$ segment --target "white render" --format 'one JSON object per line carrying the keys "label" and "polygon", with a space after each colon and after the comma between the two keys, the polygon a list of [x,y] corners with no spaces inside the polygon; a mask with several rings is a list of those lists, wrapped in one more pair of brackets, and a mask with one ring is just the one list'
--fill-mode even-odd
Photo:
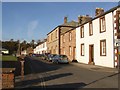
{"label": "white render", "polygon": [[[89,23],[84,24],[84,38],[81,38],[80,35],[80,27],[76,28],[76,57],[78,61],[78,62],[88,64],[89,60],[89,45],[93,44],[94,46],[94,61],[95,65],[103,66],[107,67],[111,67],[114,68],[115,63],[115,59],[114,44],[114,38],[115,40],[114,33],[114,14],[111,12],[110,12],[106,14],[105,17],[106,27],[106,31],[102,33],[100,33],[100,31],[99,18],[97,18],[93,20],[92,19],[93,27],[93,35],[91,36],[89,36]],[[106,39],[106,56],[100,56],[100,40],[104,40],[102,39]],[[85,47],[84,52],[85,52],[84,56],[81,56],[81,48],[80,46],[83,42],[85,46],[83,47]]]}
{"label": "white render", "polygon": [[47,53],[47,47],[46,42],[43,42],[43,43],[35,47],[37,48],[34,49],[34,53],[36,54],[40,54]]}

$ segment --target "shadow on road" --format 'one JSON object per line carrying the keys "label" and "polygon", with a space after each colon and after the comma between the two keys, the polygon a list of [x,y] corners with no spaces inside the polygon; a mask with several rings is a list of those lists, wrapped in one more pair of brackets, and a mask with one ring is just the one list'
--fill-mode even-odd
{"label": "shadow on road", "polygon": [[56,65],[52,65],[49,63],[44,62],[41,60],[36,59],[31,57],[26,57],[25,60],[25,75],[35,73],[41,73],[49,71],[58,70],[56,69],[62,68],[60,66]]}
{"label": "shadow on road", "polygon": [[[27,57],[25,57],[24,68],[24,75],[35,73],[40,73],[49,71],[56,70],[60,68],[60,66],[52,65],[49,64],[41,61],[42,60],[37,60],[33,58]],[[19,60],[17,61],[1,61],[0,63],[2,63],[2,68],[16,68],[15,71],[15,76],[20,76],[21,74],[21,64]]]}
{"label": "shadow on road", "polygon": [[[66,88],[67,89],[68,88],[72,90],[77,90],[78,87],[81,88],[85,86],[86,86],[86,84],[81,82],[82,83],[72,83],[66,84],[54,85],[46,86],[48,85],[42,86],[41,87],[40,83],[44,83],[43,82],[51,80],[60,78],[68,76],[73,75],[72,73],[65,73],[61,74],[53,75],[50,76],[37,79],[29,80],[16,83],[16,85],[19,84],[17,85],[21,85],[21,87],[26,87],[27,85],[27,88],[32,89],[41,89],[42,87],[42,90],[46,89],[44,90],[49,89],[53,89],[62,88],[60,89]],[[39,86],[34,86],[34,85],[38,85]]]}
{"label": "shadow on road", "polygon": [[[43,90],[51,90],[49,89],[54,90],[59,90],[57,89],[62,90],[79,90],[79,89],[84,87],[86,84],[82,82],[80,83],[71,83],[63,84],[55,85],[45,86]],[[43,87],[35,86],[37,87],[30,87],[29,89],[33,90],[34,89],[39,89]]]}

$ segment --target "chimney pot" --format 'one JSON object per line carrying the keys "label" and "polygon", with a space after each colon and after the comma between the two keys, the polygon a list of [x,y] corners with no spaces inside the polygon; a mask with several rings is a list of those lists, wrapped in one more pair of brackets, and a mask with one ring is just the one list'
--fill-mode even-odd
{"label": "chimney pot", "polygon": [[67,23],[67,17],[64,17],[64,23]]}

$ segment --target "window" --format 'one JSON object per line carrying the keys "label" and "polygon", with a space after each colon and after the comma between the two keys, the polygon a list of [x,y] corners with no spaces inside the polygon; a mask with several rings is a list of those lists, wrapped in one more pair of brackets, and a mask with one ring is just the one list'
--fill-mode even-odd
{"label": "window", "polygon": [[84,56],[84,44],[81,44],[81,56]]}
{"label": "window", "polygon": [[105,17],[101,17],[103,18],[100,18],[100,33],[105,32],[106,31],[105,22]]}
{"label": "window", "polygon": [[65,37],[64,39],[65,36],[63,34],[62,38],[63,36],[63,44],[65,41]]}
{"label": "window", "polygon": [[45,47],[45,43],[43,43],[43,49]]}
{"label": "window", "polygon": [[56,39],[57,37],[57,29],[56,31]]}
{"label": "window", "polygon": [[92,22],[90,22],[89,25],[89,36],[93,35],[93,29]]}
{"label": "window", "polygon": [[69,55],[71,55],[72,51],[71,46],[69,46]]}
{"label": "window", "polygon": [[82,39],[84,36],[84,27],[82,25],[80,29],[81,37]]}
{"label": "window", "polygon": [[100,40],[100,56],[106,56],[106,40]]}
{"label": "window", "polygon": [[53,35],[52,33],[51,36],[51,40],[52,42]]}
{"label": "window", "polygon": [[63,46],[63,53],[65,56],[65,48]]}
{"label": "window", "polygon": [[72,35],[70,31],[69,36],[69,41],[73,40],[72,39]]}

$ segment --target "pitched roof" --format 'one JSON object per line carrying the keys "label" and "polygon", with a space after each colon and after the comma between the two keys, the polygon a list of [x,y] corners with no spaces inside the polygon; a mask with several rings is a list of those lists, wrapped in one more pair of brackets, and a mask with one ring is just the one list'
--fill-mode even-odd
{"label": "pitched roof", "polygon": [[61,27],[59,28],[61,28],[61,32],[65,32],[69,29],[67,28],[76,28],[74,27],[78,26],[78,22],[72,20],[72,21],[59,25],[52,30],[52,31],[47,34],[48,35],[49,34],[57,28]]}
{"label": "pitched roof", "polygon": [[77,26],[76,28],[87,23],[96,19],[109,13],[112,12],[118,8],[120,8],[120,5],[119,5],[115,7],[114,7],[107,11],[99,15],[88,21]]}
{"label": "pitched roof", "polygon": [[69,28],[69,26],[72,27],[76,27],[78,24],[78,22],[72,20],[72,21],[65,23],[61,25],[58,25],[62,27],[68,26]]}
{"label": "pitched roof", "polygon": [[77,25],[78,27],[78,22],[72,21],[71,22],[65,23],[61,25],[61,29],[60,33],[62,34],[69,31],[74,28],[76,28]]}

